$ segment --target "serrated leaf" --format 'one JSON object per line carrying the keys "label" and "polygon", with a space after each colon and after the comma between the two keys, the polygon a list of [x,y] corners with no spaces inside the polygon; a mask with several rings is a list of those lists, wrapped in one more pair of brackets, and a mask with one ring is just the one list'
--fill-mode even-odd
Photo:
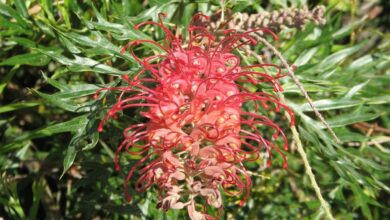
{"label": "serrated leaf", "polygon": [[76,72],[92,71],[98,73],[108,74],[113,75],[121,75],[129,73],[126,71],[121,71],[117,69],[107,65],[99,63],[99,62],[90,58],[84,57],[82,57],[75,55],[74,56],[75,59],[70,59],[62,55],[58,52],[57,51],[39,50],[41,52],[52,58],[58,62],[66,66],[70,70]]}
{"label": "serrated leaf", "polygon": [[122,48],[113,44],[103,35],[99,32],[97,31],[93,31],[91,32],[92,36],[91,37],[82,35],[75,33],[66,33],[62,32],[61,34],[68,39],[73,42],[83,46],[88,47],[99,49],[101,50],[104,49],[106,55],[107,54],[113,56],[117,56],[132,62],[136,63],[135,59],[129,54],[127,53],[123,54],[120,52]]}
{"label": "serrated leaf", "polygon": [[15,146],[19,146],[17,144],[24,141],[33,139],[38,138],[50,136],[61,133],[78,131],[76,130],[80,128],[81,127],[85,127],[88,122],[87,118],[84,114],[83,116],[76,117],[68,121],[59,123],[42,128],[34,131],[26,132],[23,133],[13,139],[12,142],[4,145],[0,148],[0,153],[3,153],[8,152],[13,150]]}
{"label": "serrated leaf", "polygon": [[[81,150],[89,150],[96,146],[97,143],[99,139],[99,135],[97,131],[97,127],[96,123],[94,124],[90,124],[95,122],[97,122],[93,120],[89,120],[86,116],[85,119],[88,122],[84,124],[79,126],[75,134],[72,138],[67,149],[66,154],[63,161],[63,171],[60,178],[61,178],[73,164],[74,161],[77,153]],[[79,146],[84,143],[89,140],[89,143],[86,143],[85,146]]]}
{"label": "serrated leaf", "polygon": [[[68,99],[75,97],[80,97],[80,94],[76,94],[76,96],[74,92],[64,93],[62,93],[50,95],[34,90],[33,89],[34,92],[48,102],[65,110],[72,112],[88,112],[92,111],[95,107],[93,106],[94,100],[80,104],[78,104]],[[90,91],[90,90],[86,92],[88,93],[83,92],[81,96],[83,96],[86,94],[90,94],[95,92],[97,90]]]}

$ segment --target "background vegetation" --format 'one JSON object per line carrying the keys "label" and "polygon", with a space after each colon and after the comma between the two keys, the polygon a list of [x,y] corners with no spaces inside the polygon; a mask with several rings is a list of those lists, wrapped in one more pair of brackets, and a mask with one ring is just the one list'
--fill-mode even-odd
{"label": "background vegetation", "polygon": [[[60,1],[44,0],[0,0],[0,218],[9,219],[186,219],[186,212],[170,211],[162,214],[156,207],[156,196],[151,193],[140,194],[134,191],[134,200],[130,205],[124,201],[122,187],[125,171],[115,172],[112,155],[121,139],[121,128],[137,119],[134,113],[125,113],[119,121],[113,121],[103,134],[97,133],[97,125],[114,95],[110,93],[105,100],[93,100],[91,96],[97,88],[110,86],[119,82],[119,76],[139,68],[129,54],[120,54],[120,48],[131,40],[151,38],[161,41],[163,34],[147,27],[143,32],[133,30],[133,25],[146,20],[156,20],[158,12],[168,12],[167,25],[184,29],[195,12],[200,11],[211,14],[223,9],[239,12],[256,13],[290,7],[325,5],[327,23],[320,27],[315,24],[307,24],[303,30],[285,29],[279,34],[281,40],[271,43],[281,51],[288,61],[299,67],[295,72],[327,120],[343,143],[337,145],[318,120],[292,80],[288,77],[282,80],[288,104],[296,112],[298,129],[311,165],[324,196],[330,205],[333,215],[338,219],[390,219],[390,165],[390,120],[389,116],[390,98],[390,4],[387,0],[377,1],[338,0],[318,1],[294,0],[244,1],[195,1],[67,0]],[[289,169],[284,170],[276,158],[271,169],[257,170],[263,177],[252,176],[254,183],[250,201],[241,209],[235,202],[236,198],[224,197],[225,210],[223,219],[323,219],[324,215],[293,142],[291,148],[288,154]],[[252,50],[262,55],[266,50],[260,45]],[[128,157],[126,161],[131,166],[137,158]],[[143,48],[139,53],[149,53],[154,48]],[[257,62],[253,57],[244,61],[250,63]],[[288,123],[279,123],[288,131]]]}

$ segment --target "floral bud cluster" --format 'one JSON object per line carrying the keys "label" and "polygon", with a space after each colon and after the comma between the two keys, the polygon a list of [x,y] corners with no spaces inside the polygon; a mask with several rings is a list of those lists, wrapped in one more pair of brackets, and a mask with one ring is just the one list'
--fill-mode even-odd
{"label": "floral bud cluster", "polygon": [[[255,14],[239,13],[235,13],[231,18],[226,24],[227,28],[234,29],[245,29],[245,30],[257,28],[266,28],[271,30],[276,33],[280,32],[283,29],[288,28],[292,28],[303,29],[307,23],[313,23],[317,25],[323,25],[327,22],[324,17],[325,7],[321,5],[322,6],[317,6],[310,11],[306,6],[302,8],[289,8]],[[215,17],[215,21],[210,24],[211,28],[216,29],[221,26],[221,22]]]}
{"label": "floral bud cluster", "polygon": [[[233,196],[242,196],[241,205],[247,200],[252,182],[243,162],[257,160],[265,156],[260,152],[266,152],[268,165],[271,165],[272,150],[276,150],[284,158],[284,167],[287,167],[285,155],[275,144],[275,139],[281,137],[287,150],[287,139],[282,130],[271,120],[258,112],[263,111],[279,111],[284,108],[293,117],[293,113],[274,96],[264,92],[250,92],[245,85],[267,83],[276,91],[283,90],[276,79],[284,76],[278,66],[271,64],[260,64],[249,66],[241,65],[239,57],[232,53],[233,50],[249,43],[257,43],[249,34],[260,30],[252,30],[245,33],[238,33],[233,30],[225,31],[225,38],[218,43],[204,25],[207,16],[196,14],[188,28],[189,41],[186,45],[164,26],[161,15],[159,22],[146,22],[136,25],[136,29],[146,25],[155,25],[165,32],[164,44],[149,40],[136,40],[124,47],[123,52],[128,50],[142,67],[141,71],[131,77],[123,76],[126,85],[98,90],[97,95],[103,90],[118,91],[117,102],[112,106],[99,126],[99,132],[108,118],[115,118],[118,112],[131,108],[139,108],[146,122],[130,125],[123,132],[124,140],[116,151],[115,162],[119,170],[119,156],[122,151],[132,155],[142,155],[142,159],[129,170],[124,187],[126,195],[130,200],[127,188],[132,175],[139,176],[134,187],[142,193],[151,187],[157,189],[159,202],[157,206],[163,210],[186,208],[191,219],[196,220],[216,218],[206,213],[206,206],[222,210],[222,193]],[[164,53],[139,59],[133,49],[141,44],[150,44],[161,49]],[[272,76],[258,70],[272,66],[279,71],[276,75]],[[270,128],[273,132],[272,138],[267,138],[259,131],[263,128]],[[276,37],[268,29],[260,29]]]}

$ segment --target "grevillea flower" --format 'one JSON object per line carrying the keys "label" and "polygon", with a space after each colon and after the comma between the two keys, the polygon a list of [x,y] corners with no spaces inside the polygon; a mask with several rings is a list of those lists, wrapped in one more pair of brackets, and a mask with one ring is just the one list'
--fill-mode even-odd
{"label": "grevillea flower", "polygon": [[[142,155],[142,159],[129,170],[124,186],[126,195],[130,201],[127,186],[135,172],[139,177],[135,184],[136,190],[143,192],[153,186],[157,189],[159,202],[157,206],[163,210],[187,208],[190,219],[215,219],[205,211],[207,206],[222,210],[221,192],[233,196],[243,195],[240,204],[244,204],[248,197],[252,183],[243,162],[256,160],[266,153],[268,165],[271,165],[272,150],[276,150],[284,158],[284,167],[288,166],[282,150],[273,143],[281,135],[286,151],[288,147],[287,139],[282,130],[272,121],[259,112],[266,111],[278,112],[283,108],[293,118],[292,112],[274,96],[265,92],[250,92],[246,86],[252,84],[256,86],[267,83],[276,91],[283,90],[276,79],[284,76],[280,67],[272,64],[260,64],[248,66],[241,65],[240,58],[232,52],[243,45],[257,43],[250,34],[260,30],[277,38],[272,32],[266,29],[258,29],[239,34],[232,29],[224,32],[225,38],[218,43],[204,25],[207,16],[199,14],[194,16],[188,28],[189,42],[185,44],[163,25],[163,14],[157,22],[144,22],[135,26],[135,30],[145,25],[154,25],[165,31],[165,39],[163,44],[148,40],[135,40],[124,47],[122,52],[129,51],[142,68],[140,72],[131,76],[122,76],[126,85],[98,90],[97,95],[104,89],[119,92],[116,103],[112,106],[100,124],[99,131],[101,131],[105,121],[112,117],[116,117],[116,113],[128,108],[141,108],[141,115],[147,120],[143,123],[129,125],[123,132],[124,140],[118,148],[115,155],[116,167],[119,171],[119,154],[123,151],[135,155]],[[137,57],[133,49],[141,44],[151,44],[161,49],[165,53],[142,58]],[[258,70],[274,66],[278,71],[275,77]],[[272,138],[267,138],[260,131],[269,128],[274,131]]]}

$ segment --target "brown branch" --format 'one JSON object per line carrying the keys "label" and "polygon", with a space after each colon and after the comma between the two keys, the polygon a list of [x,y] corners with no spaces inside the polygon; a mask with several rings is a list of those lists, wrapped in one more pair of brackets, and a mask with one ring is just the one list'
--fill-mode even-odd
{"label": "brown branch", "polygon": [[369,129],[373,129],[374,134],[375,133],[379,133],[390,134],[390,129],[388,129],[381,127],[376,124],[371,124],[364,122],[359,122],[354,124],[351,126],[361,131],[362,133],[366,133]]}

